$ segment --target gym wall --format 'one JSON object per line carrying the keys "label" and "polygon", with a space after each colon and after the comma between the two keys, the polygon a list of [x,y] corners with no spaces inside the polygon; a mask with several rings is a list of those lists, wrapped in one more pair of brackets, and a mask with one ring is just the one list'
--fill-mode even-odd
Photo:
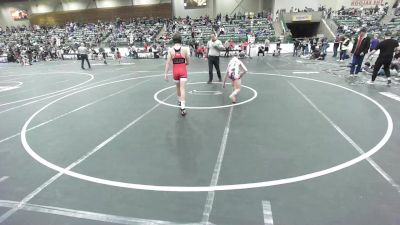
{"label": "gym wall", "polygon": [[[47,13],[62,12],[91,9],[98,9],[119,7],[128,6],[141,6],[158,4],[171,3],[173,0],[29,0],[18,2],[11,3],[9,2],[5,3],[0,0],[0,26],[4,27],[9,26],[28,25],[30,24],[29,20],[19,21],[14,21],[11,17],[10,10],[14,8],[23,9],[28,11],[30,15]],[[172,16],[170,12],[168,16]]]}
{"label": "gym wall", "polygon": [[40,14],[34,14],[29,17],[31,24],[44,25],[62,25],[71,22],[71,18],[74,18],[73,21],[83,23],[91,23],[99,21],[97,20],[110,21],[114,21],[119,18],[127,20],[134,17],[155,17],[172,18],[172,8],[170,3],[163,3],[165,4],[145,5],[125,6],[109,8],[97,8],[82,10],[67,11],[46,13]]}
{"label": "gym wall", "polygon": [[220,13],[223,15],[232,15],[239,12],[243,13],[248,12],[255,12],[255,13],[267,8],[272,9],[273,0],[239,0],[235,1],[231,0],[207,0],[207,7],[202,8],[198,9],[184,9],[184,0],[173,0],[173,12],[176,17],[185,17],[188,15],[193,18],[206,15],[213,17]]}

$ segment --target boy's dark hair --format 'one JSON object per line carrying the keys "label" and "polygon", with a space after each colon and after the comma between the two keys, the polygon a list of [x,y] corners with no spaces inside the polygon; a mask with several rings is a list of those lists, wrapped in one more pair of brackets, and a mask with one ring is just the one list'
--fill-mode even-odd
{"label": "boy's dark hair", "polygon": [[174,34],[172,39],[174,44],[178,43],[181,44],[182,44],[182,38],[180,34],[179,33],[175,33],[177,34]]}

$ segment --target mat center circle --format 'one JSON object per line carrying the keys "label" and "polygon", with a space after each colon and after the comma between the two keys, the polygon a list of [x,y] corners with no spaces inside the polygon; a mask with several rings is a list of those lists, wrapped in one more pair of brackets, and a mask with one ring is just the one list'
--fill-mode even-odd
{"label": "mat center circle", "polygon": [[[242,105],[250,102],[257,98],[258,94],[256,90],[250,87],[245,85],[241,85],[242,88],[249,90],[252,92],[252,97],[244,101],[239,102],[235,104],[229,104],[217,106],[193,106],[187,105],[186,108],[189,109],[216,109],[227,108]],[[154,99],[159,103],[166,106],[177,108],[181,107],[180,106],[168,103],[165,101],[160,99],[160,97],[159,96],[164,92],[177,87],[175,86],[171,86],[160,90],[154,94]],[[205,91],[193,90],[188,92],[190,93],[188,94],[199,95],[222,95],[222,92],[218,91]],[[207,82],[196,82],[192,83],[187,83],[187,86],[202,84],[207,84]],[[218,83],[221,84],[223,83]]]}

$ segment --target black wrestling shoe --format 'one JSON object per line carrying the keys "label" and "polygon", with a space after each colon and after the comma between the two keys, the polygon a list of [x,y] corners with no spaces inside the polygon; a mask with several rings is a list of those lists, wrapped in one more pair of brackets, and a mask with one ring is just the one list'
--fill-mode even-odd
{"label": "black wrestling shoe", "polygon": [[186,109],[181,109],[180,112],[181,112],[181,116],[186,116],[187,112],[186,113]]}

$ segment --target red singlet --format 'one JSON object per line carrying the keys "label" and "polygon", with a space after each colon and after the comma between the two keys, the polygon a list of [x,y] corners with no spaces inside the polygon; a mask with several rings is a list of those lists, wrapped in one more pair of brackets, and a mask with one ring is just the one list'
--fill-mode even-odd
{"label": "red singlet", "polygon": [[172,59],[173,63],[173,76],[174,80],[178,81],[182,78],[187,78],[187,69],[185,56],[184,58],[181,51],[181,48],[177,49],[174,49],[175,53]]}

